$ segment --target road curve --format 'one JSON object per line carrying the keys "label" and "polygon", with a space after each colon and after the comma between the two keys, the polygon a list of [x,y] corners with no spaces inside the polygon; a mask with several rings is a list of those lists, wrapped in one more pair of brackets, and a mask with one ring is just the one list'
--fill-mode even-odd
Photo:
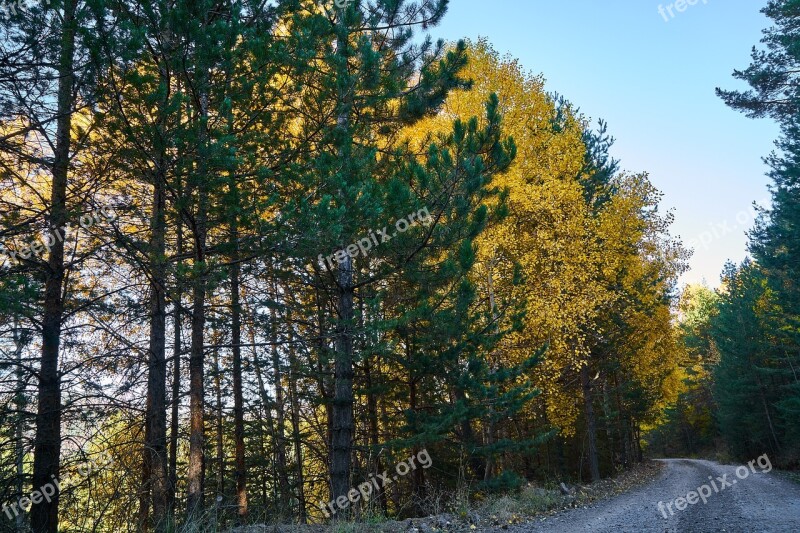
{"label": "road curve", "polygon": [[[584,509],[569,510],[544,519],[505,530],[516,533],[557,532],[662,532],[690,533],[715,532],[800,532],[800,486],[763,471],[770,469],[754,463],[752,468],[741,467],[737,473],[737,466],[721,465],[712,461],[681,459],[664,460],[665,468],[656,480],[622,495],[596,503]],[[675,503],[678,498],[685,499],[690,492],[694,492],[695,505],[679,502],[686,510],[678,510]],[[704,504],[697,494],[698,489],[709,493]]]}

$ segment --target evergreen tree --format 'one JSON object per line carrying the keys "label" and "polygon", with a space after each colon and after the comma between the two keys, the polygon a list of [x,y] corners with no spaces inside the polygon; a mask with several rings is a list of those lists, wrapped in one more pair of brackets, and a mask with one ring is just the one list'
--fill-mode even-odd
{"label": "evergreen tree", "polygon": [[765,278],[756,265],[748,261],[738,269],[731,265],[727,266],[724,276],[725,288],[721,298],[718,314],[713,321],[713,336],[721,354],[720,360],[714,371],[714,395],[718,408],[717,416],[721,432],[734,454],[742,458],[768,452],[774,455],[781,451],[782,430],[775,403],[781,394],[779,382],[773,372],[775,368],[775,347],[769,342],[772,325],[765,311],[769,296]]}
{"label": "evergreen tree", "polygon": [[797,434],[800,427],[798,416],[800,412],[800,379],[796,370],[800,364],[800,245],[800,79],[800,50],[796,44],[800,39],[800,3],[796,0],[771,0],[761,11],[775,23],[763,31],[765,49],[753,48],[751,65],[743,71],[735,71],[733,76],[746,82],[753,88],[746,92],[717,90],[718,94],[729,106],[754,118],[770,117],[779,122],[782,136],[777,143],[778,152],[770,155],[766,160],[770,168],[772,204],[769,209],[763,210],[754,230],[750,233],[750,249],[758,266],[744,269],[745,277],[752,270],[761,269],[766,276],[773,305],[763,312],[771,318],[774,330],[764,332],[770,340],[769,350],[774,353],[779,353],[788,382],[782,387],[780,398],[775,400],[793,433]]}
{"label": "evergreen tree", "polygon": [[[433,43],[428,37],[419,45],[412,41],[414,27],[435,26],[446,11],[446,0],[426,0],[420,3],[381,1],[368,7],[357,1],[329,12],[315,13],[304,19],[295,17],[290,28],[294,36],[315,35],[315,42],[306,42],[300,47],[318,51],[321,59],[311,63],[308,70],[300,73],[307,87],[319,87],[302,94],[301,106],[309,110],[299,123],[305,137],[319,137],[317,148],[308,154],[308,174],[299,176],[304,189],[312,191],[284,209],[289,224],[303,232],[295,238],[301,243],[300,257],[312,263],[315,285],[329,297],[331,305],[320,327],[332,332],[333,346],[320,346],[319,358],[327,363],[332,353],[333,379],[330,403],[330,488],[332,500],[345,495],[350,491],[354,432],[354,374],[362,353],[368,353],[372,348],[356,335],[357,309],[362,292],[405,265],[424,248],[431,245],[429,232],[398,230],[382,236],[371,233],[403,220],[431,203],[429,210],[452,200],[435,194],[438,153],[430,156],[427,165],[415,161],[417,156],[397,142],[399,131],[438,109],[449,90],[464,83],[456,76],[465,59],[463,44],[445,54],[443,42]],[[441,163],[452,173],[452,166],[474,161],[486,147],[461,131],[465,151],[452,160],[446,151]],[[457,185],[469,198],[482,189],[485,169],[476,165],[478,176],[468,183],[458,174]],[[379,241],[364,259],[356,259],[357,244],[368,236]],[[496,143],[494,156],[502,160],[504,147]],[[478,135],[476,125],[469,134]],[[385,244],[398,234],[391,245]]]}

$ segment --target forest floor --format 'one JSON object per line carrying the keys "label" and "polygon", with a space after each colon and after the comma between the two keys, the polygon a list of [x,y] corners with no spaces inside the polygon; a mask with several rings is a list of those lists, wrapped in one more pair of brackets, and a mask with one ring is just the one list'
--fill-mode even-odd
{"label": "forest floor", "polygon": [[483,501],[462,505],[456,512],[439,514],[434,516],[396,521],[351,522],[322,525],[268,525],[250,526],[236,529],[231,533],[391,533],[484,532],[510,530],[516,525],[528,523],[537,518],[557,514],[569,509],[580,509],[631,491],[658,478],[664,468],[664,464],[658,461],[648,461],[611,479],[605,479],[591,484],[566,487],[569,494],[559,488],[545,488],[530,484],[514,494],[488,497]]}

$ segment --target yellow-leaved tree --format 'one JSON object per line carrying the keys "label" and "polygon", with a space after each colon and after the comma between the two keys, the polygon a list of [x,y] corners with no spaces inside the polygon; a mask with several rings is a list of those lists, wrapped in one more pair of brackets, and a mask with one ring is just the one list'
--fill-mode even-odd
{"label": "yellow-leaved tree", "polygon": [[[545,91],[543,78],[525,72],[514,58],[500,56],[486,41],[468,44],[469,62],[463,74],[473,83],[469,89],[451,92],[440,113],[420,123],[407,133],[411,142],[424,143],[431,135],[447,132],[452,120],[479,116],[489,94],[498,95],[504,131],[514,138],[518,154],[511,168],[491,184],[505,190],[507,213],[502,222],[490,226],[477,241],[477,259],[473,277],[498,328],[505,330],[514,317],[510,311],[517,302],[524,302],[523,326],[505,337],[500,347],[488,356],[495,367],[518,364],[545,345],[547,349],[539,363],[526,377],[538,387],[541,395],[508,424],[482,423],[484,444],[519,434],[529,435],[558,432],[553,445],[547,443],[537,458],[542,465],[564,460],[565,445],[580,453],[584,426],[594,435],[598,430],[595,411],[602,415],[607,437],[608,463],[623,462],[634,455],[640,427],[676,396],[680,385],[674,353],[678,346],[673,332],[670,290],[681,269],[685,252],[667,235],[671,217],[658,215],[659,194],[644,175],[613,175],[616,166],[611,164],[604,181],[598,179],[588,121],[567,104]],[[621,343],[608,350],[606,340],[612,337]]]}

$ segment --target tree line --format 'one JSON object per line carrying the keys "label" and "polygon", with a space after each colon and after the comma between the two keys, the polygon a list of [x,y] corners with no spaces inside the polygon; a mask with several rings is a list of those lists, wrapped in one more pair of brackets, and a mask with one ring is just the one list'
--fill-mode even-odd
{"label": "tree line", "polygon": [[[462,495],[512,490],[528,480],[599,479],[643,460],[642,435],[681,392],[680,333],[673,325],[677,278],[686,268],[687,251],[669,233],[672,215],[659,209],[660,194],[643,173],[625,173],[609,154],[613,141],[604,122],[592,123],[567,99],[544,91],[544,80],[495,52],[487,41],[444,43],[427,35],[446,13],[447,0],[348,2],[225,0],[58,0],[5,13],[0,26],[0,238],[4,252],[0,281],[0,499],[16,504],[55,480],[71,479],[67,489],[28,502],[30,509],[0,514],[0,527],[37,531],[173,531],[269,522],[319,522],[327,517],[319,503],[333,501],[407,458],[429,453],[431,463],[335,517],[410,516],[433,512]],[[53,233],[100,210],[111,215],[57,239]],[[97,455],[110,459],[84,476],[79,467]],[[400,225],[410,213],[422,214],[420,223]],[[365,237],[377,245],[357,247]]]}
{"label": "tree line", "polygon": [[796,66],[800,60],[797,47],[799,41],[797,1],[771,0],[762,11],[775,24],[763,32],[763,49],[754,48],[751,64],[746,70],[734,72],[734,77],[748,83],[752,89],[745,91],[716,90],[725,103],[752,118],[772,118],[781,126],[781,137],[776,143],[777,150],[765,159],[769,167],[771,205],[761,209],[756,225],[749,234],[750,257],[740,264],[727,263],[722,275],[722,285],[716,291],[700,286],[686,288],[681,302],[681,329],[686,358],[682,364],[686,387],[676,404],[669,409],[665,422],[652,436],[653,447],[666,454],[706,453],[717,449],[734,460],[748,460],[767,452],[780,467],[796,469],[800,466],[800,301],[798,266],[800,242],[798,231],[800,132],[798,125],[800,93]]}

